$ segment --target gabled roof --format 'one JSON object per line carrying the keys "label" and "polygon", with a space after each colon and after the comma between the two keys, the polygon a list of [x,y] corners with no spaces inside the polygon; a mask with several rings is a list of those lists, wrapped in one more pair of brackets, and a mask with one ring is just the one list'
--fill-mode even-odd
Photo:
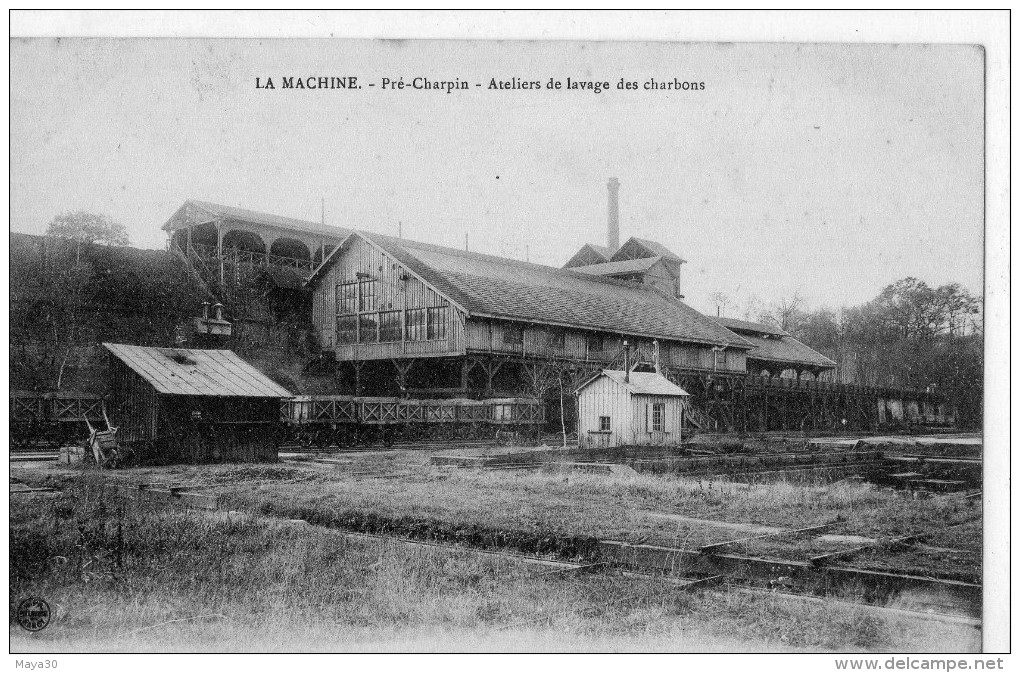
{"label": "gabled roof", "polygon": [[586,264],[608,262],[612,252],[609,247],[586,243],[568,261],[563,268],[573,268],[581,265],[580,263],[586,257],[590,259],[593,258],[599,262],[586,262]]}
{"label": "gabled roof", "polygon": [[780,328],[771,326],[761,323],[753,322],[731,318],[719,317],[715,317],[714,320],[729,329],[743,333],[744,332],[785,336],[790,336],[790,334]]}
{"label": "gabled roof", "polygon": [[[589,329],[620,334],[748,348],[750,344],[679,300],[640,284],[563,269],[363,232],[356,232],[351,236],[358,236],[378,247],[458,306],[472,315]],[[345,246],[341,244],[312,275],[308,282],[313,285]]]}
{"label": "gabled roof", "polygon": [[688,393],[659,373],[651,372],[630,372],[629,381],[625,381],[626,375],[624,371],[618,370],[604,370],[583,383],[576,389],[575,393],[580,391],[594,381],[603,376],[611,379],[620,385],[626,388],[633,394],[664,396],[688,396]]}
{"label": "gabled roof", "polygon": [[[646,257],[659,256],[674,261],[682,263],[686,261],[658,242],[636,237],[630,237],[609,259],[609,261],[620,261],[624,259],[642,258]],[[635,254],[635,248],[639,249]]]}
{"label": "gabled roof", "polygon": [[211,216],[207,219],[218,218],[226,218],[243,222],[328,236],[335,239],[342,239],[350,233],[349,229],[303,220],[286,217],[198,200],[190,199],[161,227],[168,231],[174,228],[170,225],[181,216],[191,220],[190,224],[198,224],[204,221],[202,218],[203,214]]}
{"label": "gabled roof", "polygon": [[662,260],[662,256],[655,256],[653,257],[627,260],[582,266],[572,267],[571,270],[576,272],[597,275],[611,275],[629,273],[645,272],[647,271]]}
{"label": "gabled roof", "polygon": [[230,350],[203,350],[147,347],[120,344],[104,343],[105,347],[118,359],[153,386],[160,393],[174,395],[252,398],[275,398],[290,397],[291,393],[274,382]]}

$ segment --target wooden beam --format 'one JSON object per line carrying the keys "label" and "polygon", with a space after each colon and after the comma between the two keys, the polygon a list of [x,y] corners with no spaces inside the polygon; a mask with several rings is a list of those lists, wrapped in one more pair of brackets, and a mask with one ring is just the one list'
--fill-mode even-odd
{"label": "wooden beam", "polygon": [[811,564],[817,566],[826,564],[837,559],[847,558],[868,550],[883,548],[889,548],[902,545],[907,545],[925,539],[929,534],[915,534],[892,539],[884,542],[880,540],[869,544],[812,557],[809,560]]}
{"label": "wooden beam", "polygon": [[741,544],[757,540],[790,536],[797,536],[809,533],[817,532],[828,529],[836,525],[840,521],[832,521],[827,523],[819,525],[797,529],[784,530],[773,533],[768,533],[760,535],[747,537],[724,542],[705,545],[698,548],[702,554],[713,553],[719,549],[732,545]]}

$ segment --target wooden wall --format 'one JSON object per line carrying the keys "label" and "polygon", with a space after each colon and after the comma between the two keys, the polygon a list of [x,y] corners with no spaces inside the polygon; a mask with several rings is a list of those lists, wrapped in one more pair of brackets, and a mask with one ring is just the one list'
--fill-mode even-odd
{"label": "wooden wall", "polygon": [[[464,317],[455,307],[415,277],[411,276],[403,266],[363,240],[357,238],[352,240],[318,282],[313,294],[313,321],[323,350],[334,352],[337,360],[364,360],[409,357],[464,355]],[[337,343],[337,285],[359,281],[358,273],[364,278],[376,280],[377,310],[382,311],[401,311],[401,340],[385,343]],[[414,308],[443,308],[446,313],[446,339],[406,340],[404,311]]]}
{"label": "wooden wall", "polygon": [[[602,376],[584,388],[578,396],[578,429],[579,445],[584,448],[603,448],[623,446],[666,445],[678,444],[681,440],[682,412],[685,403],[683,397],[639,395],[631,394],[629,389],[606,376]],[[664,414],[663,432],[652,431],[652,404],[664,404]],[[600,427],[600,416],[610,417],[611,428],[609,432],[601,432]]]}
{"label": "wooden wall", "polygon": [[156,437],[159,402],[155,389],[141,377],[115,357],[110,356],[111,395],[108,415],[112,424],[118,428],[117,441],[139,441],[150,440]]}
{"label": "wooden wall", "polygon": [[[603,334],[603,347],[602,351],[589,351],[588,338],[592,331],[563,329],[539,325],[496,320],[468,319],[465,332],[465,346],[468,351],[583,360],[606,361],[618,357],[623,348],[623,337],[616,334]],[[715,362],[716,355],[711,346],[687,343],[680,343],[660,341],[660,365],[664,367],[677,367],[687,369],[715,370],[744,373],[746,369],[746,350],[727,349],[721,353],[717,366]],[[629,338],[635,357],[639,350],[643,358],[651,359],[654,350],[651,338]],[[523,327],[523,345],[508,344],[503,335],[514,326]],[[563,343],[560,347],[550,340],[550,335],[557,332],[563,333]]]}

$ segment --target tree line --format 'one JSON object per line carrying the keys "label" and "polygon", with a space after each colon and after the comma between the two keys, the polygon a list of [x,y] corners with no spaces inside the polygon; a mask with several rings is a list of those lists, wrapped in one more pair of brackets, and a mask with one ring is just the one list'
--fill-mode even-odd
{"label": "tree line", "polygon": [[[799,292],[768,306],[752,299],[743,309],[741,317],[783,329],[799,340],[837,362],[837,377],[841,383],[915,388],[946,396],[957,408],[961,425],[976,427],[981,425],[983,396],[983,337],[982,300],[956,282],[934,287],[917,278],[908,277],[889,284],[875,298],[860,305],[838,308],[808,308]],[[732,305],[726,295],[717,292],[713,297],[720,311]]]}

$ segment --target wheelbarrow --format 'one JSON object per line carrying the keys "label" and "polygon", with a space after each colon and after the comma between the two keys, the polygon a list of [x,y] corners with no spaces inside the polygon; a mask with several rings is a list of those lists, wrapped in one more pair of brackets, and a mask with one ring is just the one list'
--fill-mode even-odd
{"label": "wheelbarrow", "polygon": [[118,428],[112,426],[104,408],[103,415],[106,426],[106,431],[93,427],[87,418],[85,420],[90,433],[86,448],[90,449],[97,466],[101,469],[118,467],[123,458],[116,436]]}

